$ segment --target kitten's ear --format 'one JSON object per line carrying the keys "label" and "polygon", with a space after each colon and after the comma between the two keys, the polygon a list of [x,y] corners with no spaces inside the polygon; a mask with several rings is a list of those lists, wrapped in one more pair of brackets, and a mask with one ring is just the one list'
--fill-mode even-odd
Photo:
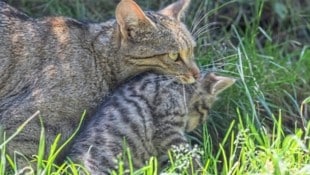
{"label": "kitten's ear", "polygon": [[217,95],[235,83],[236,79],[228,77],[220,76],[218,76],[213,73],[210,73],[206,75],[203,82],[205,87],[206,87],[210,94]]}
{"label": "kitten's ear", "polygon": [[178,20],[179,21],[180,21],[182,16],[184,15],[185,11],[189,5],[190,1],[191,0],[178,0],[178,1],[172,4],[171,4],[165,8],[159,11],[158,13],[159,13],[166,16],[172,17]]}
{"label": "kitten's ear", "polygon": [[154,26],[153,22],[147,17],[139,6],[132,0],[121,0],[121,2],[117,5],[115,14],[116,18],[116,20],[120,28],[120,31],[122,35],[125,39],[130,35],[130,31],[133,30],[137,29],[142,26],[146,28],[149,24],[150,25]]}

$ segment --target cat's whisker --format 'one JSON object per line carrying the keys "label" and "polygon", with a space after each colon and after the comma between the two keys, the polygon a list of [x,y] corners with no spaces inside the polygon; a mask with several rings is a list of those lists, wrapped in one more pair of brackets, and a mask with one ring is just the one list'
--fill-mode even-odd
{"label": "cat's whisker", "polygon": [[[207,24],[203,26],[198,29],[193,33],[192,34],[195,39],[197,39],[202,33],[206,33],[210,31],[218,29],[220,27],[215,26],[219,24],[215,22],[213,23]],[[212,28],[210,27],[214,26],[214,28]]]}
{"label": "cat's whisker", "polygon": [[185,84],[181,84],[183,85],[183,101],[185,105],[185,113],[188,114],[189,113],[188,106],[186,98],[186,91]]}
{"label": "cat's whisker", "polygon": [[[201,27],[198,26],[201,25],[201,24],[205,18],[207,18],[209,14],[208,13],[206,14],[202,17],[201,18],[199,21],[193,24],[194,27],[191,29],[191,33],[196,33]],[[207,25],[210,26],[218,24],[217,22],[211,22],[213,23],[208,23],[203,25],[203,26]]]}
{"label": "cat's whisker", "polygon": [[[195,37],[196,41],[199,37],[199,40],[205,40],[210,41],[208,43],[200,44],[199,47],[209,46],[213,46],[214,48],[214,44],[216,44],[220,42],[221,42],[221,40],[211,41],[210,40],[210,36],[202,35],[204,36],[200,36],[196,38]],[[211,31],[210,29],[209,31]]]}
{"label": "cat's whisker", "polygon": [[[229,1],[225,3],[222,4],[222,5],[215,9],[211,10],[208,10],[206,7],[208,6],[205,4],[203,4],[203,2],[207,3],[209,1],[202,1],[202,2],[199,6],[198,10],[196,10],[197,12],[198,13],[196,13],[193,21],[194,21],[193,23],[190,31],[193,33],[194,33],[197,27],[203,22],[205,22],[202,20],[204,20],[217,10],[218,10],[230,4],[236,2],[234,1]],[[196,20],[198,15],[197,14],[200,14],[198,12],[206,12],[204,11],[209,11],[203,15],[197,22]]]}
{"label": "cat's whisker", "polygon": [[192,25],[191,30],[189,31],[194,32],[195,32],[196,28],[200,25],[203,20],[209,16],[209,13],[205,13],[203,16],[198,19],[198,14],[200,13],[197,12],[202,11],[200,9],[204,7],[204,1],[202,1],[202,2],[198,9],[196,14],[195,15]]}
{"label": "cat's whisker", "polygon": [[200,37],[206,34],[207,33],[211,33],[209,32],[217,29],[215,28],[211,29],[207,29],[203,31],[202,31],[199,33],[195,34],[194,38],[196,41],[199,37],[200,40],[205,39],[210,39],[209,36],[204,37]]}
{"label": "cat's whisker", "polygon": [[205,2],[204,1],[200,1],[202,2],[200,3],[197,11],[196,12],[193,18],[192,17],[193,21],[192,19],[193,22],[191,26],[191,30],[189,31],[192,31],[193,25],[194,24],[195,24],[199,17],[198,15],[201,13],[196,13],[201,11],[199,10],[201,9],[205,6]]}
{"label": "cat's whisker", "polygon": [[[105,22],[93,23],[87,23],[65,16],[41,18],[33,18],[0,0],[0,38],[1,62],[0,75],[6,78],[0,78],[0,106],[7,106],[7,108],[0,111],[0,115],[8,116],[1,119],[1,125],[4,124],[4,131],[8,133],[14,133],[21,123],[28,115],[33,110],[45,111],[42,120],[47,131],[52,131],[46,133],[46,145],[50,146],[57,133],[62,133],[61,142],[71,141],[71,136],[76,128],[84,109],[91,114],[96,112],[96,108],[101,102],[109,103],[106,99],[115,100],[112,104],[113,109],[109,108],[98,115],[109,113],[109,118],[105,120],[100,128],[103,132],[108,130],[115,135],[109,135],[112,139],[123,134],[120,130],[109,130],[119,126],[128,131],[133,128],[137,128],[134,134],[138,135],[142,132],[147,133],[151,127],[124,127],[131,122],[130,113],[136,113],[135,117],[146,111],[134,109],[144,100],[139,99],[134,101],[116,100],[126,89],[122,89],[116,94],[117,89],[129,85],[136,80],[145,81],[138,83],[150,83],[152,92],[145,91],[146,97],[159,88],[153,85],[161,84],[163,88],[169,85],[173,86],[188,82],[181,81],[187,78],[183,74],[189,69],[196,69],[197,65],[193,59],[186,59],[187,64],[181,65],[170,57],[162,57],[168,53],[174,52],[177,45],[180,49],[178,55],[183,58],[192,58],[194,47],[193,37],[189,35],[189,31],[180,19],[189,5],[189,1],[179,1],[170,5],[159,12],[150,11],[146,12],[134,1],[120,1],[115,10],[115,18]],[[96,144],[100,142],[99,146],[103,146],[108,139],[101,140],[99,136],[93,145],[86,156],[86,162],[81,155],[78,159],[91,174],[102,174],[112,167],[113,156],[103,157],[116,150],[108,151],[115,145],[110,145],[98,152],[95,149]],[[8,150],[21,152],[27,157],[35,154],[39,145],[33,145],[39,142],[40,137],[35,138],[40,128],[40,122],[31,122],[25,131],[20,132],[8,146]],[[153,79],[148,79],[141,74],[140,79],[135,79],[137,74],[152,70],[161,74]],[[171,102],[165,96],[153,105],[159,110],[167,110],[163,104]],[[198,36],[206,30],[205,26],[196,32],[196,28],[202,25],[197,16],[197,22],[194,26],[194,31]],[[125,103],[132,107],[125,110],[119,110],[121,103]],[[96,159],[93,155],[100,157],[106,164],[96,163]],[[175,88],[169,88],[170,93],[179,95]],[[125,113],[117,122],[126,121],[121,124],[112,120]],[[35,98],[23,98],[30,94],[35,95]],[[134,148],[145,146],[139,142]],[[82,155],[88,151],[83,151],[85,145],[78,148],[82,149]],[[192,85],[184,85],[184,89],[188,88]],[[135,142],[138,137],[134,137],[131,141]],[[183,113],[185,107],[179,107]],[[175,98],[177,102],[184,99]],[[109,121],[111,125],[104,128]],[[117,145],[121,145],[123,138]],[[40,65],[38,61],[45,63]],[[148,105],[142,105],[141,109]],[[24,160],[18,159],[25,164]],[[128,99],[133,97],[128,95]],[[154,103],[153,99],[150,103]],[[181,137],[185,142],[185,138]]]}
{"label": "cat's whisker", "polygon": [[[146,155],[145,160],[152,156],[163,156],[162,153],[157,153],[158,148],[166,152],[175,144],[174,140],[183,141],[187,144],[187,139],[184,137],[185,133],[193,130],[207,118],[207,112],[215,100],[217,95],[217,91],[222,92],[220,91],[230,86],[225,84],[215,87],[217,82],[212,79],[217,77],[203,76],[200,82],[192,84],[183,84],[175,80],[182,75],[171,76],[173,75],[163,75],[151,73],[143,73],[133,78],[130,82],[120,87],[100,106],[87,125],[77,137],[73,144],[70,157],[73,160],[79,159],[83,161],[91,159],[91,166],[103,166],[97,162],[103,159],[109,162],[113,157],[104,153],[111,152],[111,155],[118,155],[122,150],[123,146],[120,144],[110,144],[110,142],[117,143],[121,143],[125,140],[132,152],[132,160],[135,168],[143,166],[144,160],[138,155]],[[88,154],[85,150],[91,148],[98,150],[99,155],[93,156]],[[136,89],[131,87],[149,87],[139,91],[137,95],[132,95],[137,93]],[[110,165],[105,165],[99,170],[111,169]],[[210,91],[215,93],[209,93],[209,90],[204,89],[205,86],[211,86]],[[125,126],[135,126],[133,127],[123,127]],[[109,138],[109,140],[105,139],[100,138]],[[112,128],[114,132],[110,132]]]}
{"label": "cat's whisker", "polygon": [[198,33],[198,31],[199,31],[203,28],[210,28],[212,26],[217,26],[218,24],[218,22],[211,22],[213,23],[209,23],[202,26],[198,28],[196,29],[198,30],[192,31],[192,34]]}

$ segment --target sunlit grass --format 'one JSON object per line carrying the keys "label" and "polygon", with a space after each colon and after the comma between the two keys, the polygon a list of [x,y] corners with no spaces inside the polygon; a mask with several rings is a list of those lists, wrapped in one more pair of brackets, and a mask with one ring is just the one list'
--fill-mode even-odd
{"label": "sunlit grass", "polygon": [[[275,121],[273,128],[269,131],[265,128],[257,128],[253,123],[250,116],[242,116],[239,109],[236,109],[238,120],[232,122],[223,140],[219,145],[219,149],[214,152],[212,141],[205,128],[204,130],[203,145],[195,146],[193,150],[197,151],[191,151],[190,147],[183,147],[182,149],[187,151],[175,151],[181,149],[176,147],[170,154],[169,165],[162,170],[158,170],[158,163],[156,158],[152,157],[146,165],[146,166],[138,170],[124,167],[124,161],[119,161],[118,169],[111,174],[116,175],[127,173],[134,175],[149,175],[162,173],[163,174],[234,174],[238,175],[249,174],[294,174],[299,175],[307,174],[310,170],[310,123],[308,123],[306,128],[296,128],[293,134],[286,135],[282,127],[282,123],[281,110],[278,114],[274,115]],[[41,141],[40,147],[37,155],[30,161],[37,165],[32,167],[31,166],[21,169],[14,169],[14,163],[9,163],[13,158],[5,154],[5,143],[1,144],[0,171],[0,175],[21,173],[21,171],[37,174],[43,174],[47,175],[56,174],[79,174],[86,171],[82,166],[68,160],[60,165],[55,165],[55,157],[60,149],[62,149],[63,145],[56,146],[59,139],[58,136],[51,148],[50,154],[46,160],[42,152],[44,144],[44,130],[42,130]],[[124,151],[125,159],[131,160],[130,152],[128,148]],[[9,172],[10,166],[14,170]],[[197,162],[199,159],[198,166],[194,166]],[[128,161],[130,167],[132,162]],[[208,126],[204,124],[204,128]],[[237,130],[233,130],[236,126]]]}
{"label": "sunlit grass", "polygon": [[[159,164],[156,158],[151,158],[142,169],[136,170],[132,168],[126,169],[123,161],[119,161],[119,167],[112,175],[120,175],[128,172],[135,175],[170,174],[233,174],[237,175],[250,174],[310,174],[310,126],[309,122],[310,84],[310,44],[309,40],[310,20],[310,5],[303,6],[297,1],[286,1],[274,0],[269,2],[261,0],[238,4],[237,1],[227,1],[223,4],[219,1],[208,1],[192,1],[192,8],[186,17],[186,21],[197,37],[196,57],[202,69],[206,69],[237,78],[236,84],[221,95],[210,114],[208,122],[189,136],[192,146],[197,145],[203,152],[200,158],[198,168],[190,156],[185,156],[176,160],[170,152],[170,164],[162,169],[158,170]],[[15,174],[26,172],[45,175],[58,174],[72,174],[77,175],[81,171],[86,172],[83,166],[68,160],[59,165],[54,162],[65,145],[59,145],[60,134],[55,140],[53,145],[46,146],[44,136],[45,132],[42,127],[41,138],[38,153],[29,162],[30,166],[20,169],[16,168],[16,161],[14,156],[8,156],[6,150],[7,143],[17,135],[27,123],[26,121],[12,136],[1,134],[2,140],[0,147],[0,175]],[[104,0],[92,1],[76,0],[72,1],[48,0],[39,0],[37,1],[19,1],[18,5],[33,16],[41,16],[47,14],[73,16],[80,19],[101,20],[112,18],[116,2]],[[138,2],[148,8],[162,5],[169,1],[162,1],[159,5],[154,1],[140,1]],[[266,8],[271,8],[270,25],[264,25]],[[187,170],[178,168],[182,161],[190,163]],[[131,159],[130,150],[124,149],[125,159]],[[226,7],[229,9],[226,16],[220,11]],[[44,155],[44,149],[49,149],[49,155]],[[237,14],[235,19],[229,14]],[[246,9],[250,9],[251,13],[247,13]]]}

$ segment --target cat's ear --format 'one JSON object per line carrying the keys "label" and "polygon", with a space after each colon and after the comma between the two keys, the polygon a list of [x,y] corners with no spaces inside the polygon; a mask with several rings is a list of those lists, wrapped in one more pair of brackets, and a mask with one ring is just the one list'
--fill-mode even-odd
{"label": "cat's ear", "polygon": [[178,0],[178,1],[169,5],[163,9],[158,12],[159,13],[166,16],[172,17],[180,21],[186,10],[190,3],[190,0]]}
{"label": "cat's ear", "polygon": [[121,0],[121,2],[117,5],[115,14],[116,18],[116,20],[120,28],[120,31],[122,35],[125,39],[129,36],[131,31],[136,29],[137,30],[141,28],[142,27],[155,26],[151,20],[146,16],[141,8],[132,0]]}
{"label": "cat's ear", "polygon": [[236,79],[228,77],[220,76],[218,76],[213,73],[208,73],[210,74],[207,74],[203,81],[205,88],[207,88],[208,92],[213,95],[217,95],[235,83]]}

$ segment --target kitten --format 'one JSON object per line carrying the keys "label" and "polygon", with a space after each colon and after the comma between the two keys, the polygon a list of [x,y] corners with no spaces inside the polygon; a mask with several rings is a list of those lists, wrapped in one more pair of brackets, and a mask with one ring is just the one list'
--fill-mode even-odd
{"label": "kitten", "polygon": [[[62,141],[66,140],[76,127],[84,110],[90,112],[100,103],[101,99],[119,84],[128,78],[148,70],[152,70],[162,74],[174,76],[181,80],[185,84],[194,82],[199,73],[198,67],[194,61],[193,48],[195,44],[189,32],[180,19],[189,4],[189,0],[180,0],[157,12],[145,12],[132,0],[122,0],[118,5],[115,12],[116,19],[101,23],[84,23],[67,17],[48,17],[36,19],[30,17],[5,3],[0,1],[0,127],[9,135],[15,132],[17,128],[33,114],[39,110],[44,124],[47,147],[51,144],[57,134],[62,133]],[[41,126],[39,118],[35,118],[26,126],[20,134],[11,141],[7,147],[10,154],[17,151],[29,157],[37,153]]]}
{"label": "kitten", "polygon": [[187,143],[185,132],[190,132],[206,120],[208,112],[219,93],[233,84],[235,80],[227,77],[217,76],[212,73],[204,75],[197,83],[182,85],[177,79],[170,76],[159,75],[151,73],[145,75],[140,75],[130,81],[117,89],[112,95],[108,97],[93,116],[86,126],[77,137],[73,143],[69,157],[73,160],[82,163],[91,174],[107,174],[116,166],[115,162],[118,155],[122,152],[124,140],[130,149],[134,167],[137,168],[142,167],[151,156],[156,156],[163,160],[169,148],[173,145],[179,145]]}

